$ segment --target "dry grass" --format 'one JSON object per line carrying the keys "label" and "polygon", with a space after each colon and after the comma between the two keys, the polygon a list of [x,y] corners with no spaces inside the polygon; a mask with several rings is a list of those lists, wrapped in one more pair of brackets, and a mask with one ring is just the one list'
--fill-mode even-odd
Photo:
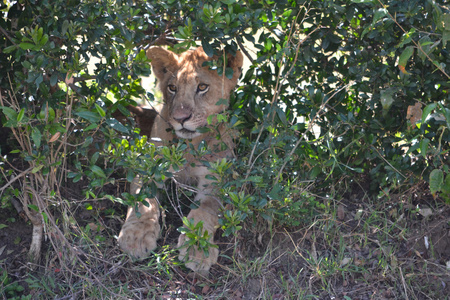
{"label": "dry grass", "polygon": [[[169,226],[163,241],[170,246],[160,247],[152,257],[142,261],[134,261],[119,251],[114,238],[120,228],[121,222],[113,207],[103,201],[91,201],[92,210],[87,210],[85,201],[74,201],[59,207],[60,217],[55,220],[59,229],[49,228],[47,246],[39,264],[28,264],[23,254],[4,252],[0,258],[0,268],[8,274],[9,282],[2,285],[5,290],[15,282],[25,288],[24,292],[16,291],[16,296],[24,295],[34,299],[240,299],[448,299],[450,280],[445,264],[449,259],[450,251],[448,234],[448,223],[450,209],[435,202],[427,203],[425,194],[413,199],[381,199],[375,203],[355,195],[352,200],[332,201],[329,211],[318,215],[311,223],[295,228],[274,228],[272,235],[265,231],[257,232],[251,223],[234,238],[219,238],[222,255],[208,279],[194,278],[177,260],[174,248],[177,232]],[[432,214],[425,218],[415,209],[426,204],[431,208]],[[13,299],[3,291],[2,297]],[[426,236],[428,247],[424,246]]]}

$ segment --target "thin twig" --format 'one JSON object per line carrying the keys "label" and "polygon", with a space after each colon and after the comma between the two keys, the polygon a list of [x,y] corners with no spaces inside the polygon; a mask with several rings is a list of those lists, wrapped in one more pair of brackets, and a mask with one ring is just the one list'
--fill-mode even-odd
{"label": "thin twig", "polygon": [[404,289],[405,297],[406,300],[409,300],[406,284],[405,279],[403,275],[403,274],[402,270],[400,266],[398,266],[398,268],[400,272],[402,283]]}
{"label": "thin twig", "polygon": [[17,175],[11,179],[1,188],[0,189],[0,194],[3,193],[6,188],[7,188],[17,180],[26,175],[34,168],[31,167],[29,168]]}
{"label": "thin twig", "polygon": [[17,45],[7,32],[5,29],[0,26],[0,30],[8,39],[13,45],[17,46]]}
{"label": "thin twig", "polygon": [[242,43],[239,39],[236,39],[237,42],[241,51],[243,52],[253,65],[254,60],[248,52]]}
{"label": "thin twig", "polygon": [[400,175],[406,179],[407,177],[404,175],[397,169],[382,155],[381,154],[372,144],[371,147],[371,148],[375,150],[380,158],[385,161],[388,165]]}

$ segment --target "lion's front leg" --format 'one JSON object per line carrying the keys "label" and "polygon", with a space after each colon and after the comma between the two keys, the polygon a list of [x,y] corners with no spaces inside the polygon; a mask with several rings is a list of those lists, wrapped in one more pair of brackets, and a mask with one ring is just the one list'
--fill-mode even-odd
{"label": "lion's front leg", "polygon": [[137,258],[143,258],[148,256],[150,252],[156,248],[157,244],[156,242],[159,236],[160,232],[159,216],[160,214],[158,202],[154,199],[146,199],[150,206],[148,207],[139,202],[138,209],[141,217],[137,216],[134,207],[130,207],[128,211],[126,220],[119,235],[118,240],[120,248],[127,253]]}
{"label": "lion's front leg", "polygon": [[[186,262],[185,265],[193,271],[206,276],[208,273],[211,266],[217,262],[219,251],[216,247],[209,247],[207,255],[202,249],[194,246],[188,247],[187,238],[185,234],[181,234],[178,241],[179,253],[179,259]],[[218,211],[220,206],[218,200],[213,197],[202,194],[196,196],[201,199],[199,208],[191,210],[187,217],[188,220],[194,219],[194,224],[203,221],[203,232],[207,231],[209,235],[209,243],[214,244],[214,234],[219,225],[218,222]]]}

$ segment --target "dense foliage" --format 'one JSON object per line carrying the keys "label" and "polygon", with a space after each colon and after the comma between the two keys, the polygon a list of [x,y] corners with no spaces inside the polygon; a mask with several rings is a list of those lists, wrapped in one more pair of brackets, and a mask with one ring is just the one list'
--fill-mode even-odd
{"label": "dense foliage", "polygon": [[[229,122],[243,133],[238,142],[238,161],[234,163],[223,161],[213,166],[225,201],[232,205],[221,221],[226,235],[237,231],[246,217],[258,215],[281,224],[296,225],[324,204],[323,198],[338,197],[361,187],[372,197],[384,197],[415,185],[424,180],[430,181],[433,195],[441,195],[449,202],[450,180],[448,165],[448,143],[450,139],[450,56],[448,50],[450,35],[450,14],[448,1],[374,1],[359,0],[319,1],[269,0],[171,1],[30,1],[20,0],[16,2],[2,1],[0,24],[0,95],[3,127],[13,129],[6,144],[2,140],[3,206],[13,197],[23,197],[31,210],[45,216],[45,204],[59,198],[59,186],[68,178],[75,181],[88,178],[86,197],[98,197],[102,187],[122,175],[129,182],[138,173],[152,182],[140,197],[154,195],[157,183],[171,176],[166,170],[183,162],[175,149],[147,147],[130,125],[120,123],[110,115],[118,110],[127,116],[126,106],[139,99],[154,100],[154,94],[141,88],[140,77],[151,73],[145,50],[149,45],[165,45],[179,52],[194,46],[202,46],[208,55],[241,50],[251,62],[230,105]],[[111,199],[132,204],[137,200],[127,193],[120,195],[108,195]],[[23,180],[21,187],[8,181],[12,178]],[[214,67],[228,75],[219,61]],[[20,158],[23,163],[19,168],[11,164]]]}

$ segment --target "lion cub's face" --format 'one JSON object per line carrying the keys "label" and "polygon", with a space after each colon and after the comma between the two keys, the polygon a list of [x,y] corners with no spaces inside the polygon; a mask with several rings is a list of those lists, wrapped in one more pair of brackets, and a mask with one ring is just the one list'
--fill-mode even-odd
{"label": "lion cub's face", "polygon": [[201,47],[195,50],[191,50],[179,55],[159,47],[152,47],[147,51],[147,55],[152,61],[153,70],[159,82],[159,87],[164,95],[164,106],[161,112],[161,116],[168,121],[175,131],[176,135],[181,138],[191,139],[200,135],[196,130],[207,125],[207,120],[208,116],[222,112],[226,107],[225,105],[215,105],[221,99],[229,99],[230,91],[235,87],[240,74],[243,61],[242,53],[238,52],[235,57],[228,55],[228,67],[231,67],[234,71],[232,79],[219,76],[215,70],[209,70],[207,66],[203,67],[204,62],[214,59],[207,56]]}

